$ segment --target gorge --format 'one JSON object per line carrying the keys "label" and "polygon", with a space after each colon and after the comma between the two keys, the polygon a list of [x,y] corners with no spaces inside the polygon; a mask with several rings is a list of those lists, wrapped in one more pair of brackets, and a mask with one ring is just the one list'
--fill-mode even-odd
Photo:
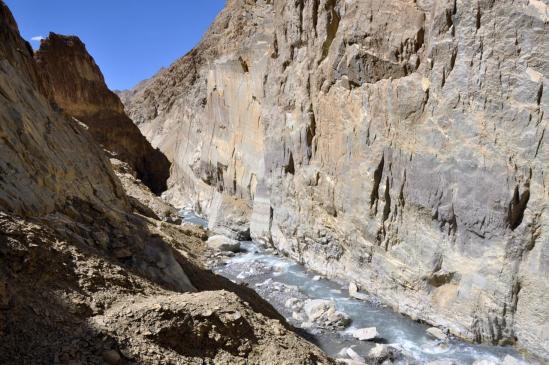
{"label": "gorge", "polygon": [[[546,111],[549,97],[544,88],[549,77],[549,3],[545,0],[229,0],[195,49],[131,90],[110,92],[96,63],[78,37],[50,33],[36,52],[24,41],[6,4],[0,2],[0,363],[115,364],[325,364],[339,363],[420,364],[545,364],[549,358],[549,191]],[[361,310],[353,314],[354,327],[374,323],[389,345],[403,339],[387,334],[398,330],[422,333],[432,325],[450,338],[451,351],[430,355],[367,357],[373,343],[352,342],[359,359],[310,335],[307,321],[296,321],[257,285],[283,279],[299,288],[304,300],[331,299]],[[244,280],[239,275],[263,260],[299,264],[288,272]],[[240,242],[237,254],[210,250],[207,240],[216,234]],[[179,217],[181,207],[205,217],[206,221],[189,219]],[[367,294],[366,302],[348,298],[347,288]],[[369,311],[370,301],[384,309]]]}
{"label": "gorge", "polygon": [[270,245],[325,276],[356,282],[399,312],[446,329],[457,336],[476,342],[513,343],[548,357],[548,250],[546,117],[547,95],[544,91],[548,70],[547,3],[539,1],[292,1],[257,1],[229,1],[199,45],[169,68],[121,95],[127,112],[151,143],[165,153],[173,165],[166,197],[177,206],[188,202],[209,218],[210,229],[240,239],[250,238]]}

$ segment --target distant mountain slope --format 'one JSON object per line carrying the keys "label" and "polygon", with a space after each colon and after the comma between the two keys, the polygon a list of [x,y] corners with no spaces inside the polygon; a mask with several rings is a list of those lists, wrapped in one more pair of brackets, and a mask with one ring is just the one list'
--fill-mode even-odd
{"label": "distant mountain slope", "polygon": [[160,151],[154,149],[124,112],[123,106],[117,95],[110,91],[105,83],[102,73],[78,37],[66,36],[51,33],[42,43],[35,55],[36,62],[40,76],[47,85],[48,97],[58,105],[68,115],[76,118],[87,125],[91,134],[98,143],[118,158],[129,163],[137,172],[139,178],[158,195],[166,189],[166,181],[169,176],[170,163]]}

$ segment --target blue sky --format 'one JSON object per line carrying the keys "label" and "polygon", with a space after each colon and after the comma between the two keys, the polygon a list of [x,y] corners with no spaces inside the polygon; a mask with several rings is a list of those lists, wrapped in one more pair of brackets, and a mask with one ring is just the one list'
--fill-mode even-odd
{"label": "blue sky", "polygon": [[225,4],[225,0],[35,0],[4,0],[14,14],[23,37],[30,41],[34,48],[39,48],[39,41],[31,41],[33,37],[47,36],[50,31],[62,34],[79,36],[83,41],[101,69],[111,89],[126,89],[153,75],[161,68],[169,65],[194,47]]}

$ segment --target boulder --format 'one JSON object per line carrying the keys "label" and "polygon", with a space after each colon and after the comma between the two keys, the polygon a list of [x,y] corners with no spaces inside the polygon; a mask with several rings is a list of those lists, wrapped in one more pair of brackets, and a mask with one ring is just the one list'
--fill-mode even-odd
{"label": "boulder", "polygon": [[222,251],[238,252],[240,249],[240,242],[222,235],[216,235],[209,238],[206,243],[211,248],[215,250]]}
{"label": "boulder", "polygon": [[376,364],[381,363],[387,359],[391,357],[391,352],[389,346],[382,344],[376,344],[376,346],[369,351],[368,355],[368,359],[372,362]]}
{"label": "boulder", "polygon": [[359,291],[357,284],[353,281],[352,280],[349,284],[348,291],[349,291],[349,295],[352,296],[357,293],[358,293],[358,289]]}
{"label": "boulder", "polygon": [[427,333],[431,336],[442,341],[446,341],[448,337],[447,336],[442,330],[436,327],[431,327],[426,330]]}
{"label": "boulder", "polygon": [[302,309],[303,307],[303,303],[300,299],[296,298],[288,298],[290,299],[286,300],[285,305],[286,308],[298,311]]}
{"label": "boulder", "polygon": [[350,297],[361,300],[366,300],[369,298],[368,297],[365,293],[361,293],[360,290],[359,286],[354,281],[350,281],[348,289]]}
{"label": "boulder", "polygon": [[305,318],[302,312],[298,312],[294,311],[292,313],[292,318],[297,321],[301,322],[305,321]]}
{"label": "boulder", "polygon": [[304,304],[304,310],[307,316],[311,321],[315,321],[327,313],[330,309],[335,309],[335,305],[332,301],[328,300],[316,299],[308,299]]}
{"label": "boulder", "polygon": [[313,322],[317,325],[325,327],[344,327],[350,323],[350,318],[345,313],[337,311],[335,307],[335,303],[333,301],[320,299],[310,299],[305,301],[303,308],[309,322]]}
{"label": "boulder", "polygon": [[370,327],[368,328],[363,328],[354,330],[351,332],[352,336],[359,340],[364,341],[372,340],[380,337],[376,327]]}
{"label": "boulder", "polygon": [[351,348],[347,348],[346,351],[347,356],[348,356],[353,360],[357,362],[365,364],[365,358],[361,356],[355,351]]}

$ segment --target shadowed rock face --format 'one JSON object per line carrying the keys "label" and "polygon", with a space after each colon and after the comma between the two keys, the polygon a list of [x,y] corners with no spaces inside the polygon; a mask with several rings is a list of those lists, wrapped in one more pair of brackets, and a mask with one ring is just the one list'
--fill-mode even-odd
{"label": "shadowed rock face", "polygon": [[252,237],[270,243],[323,274],[354,280],[404,313],[449,328],[451,332],[468,339],[492,343],[514,342],[541,356],[548,357],[549,282],[548,177],[547,124],[546,111],[549,100],[544,88],[549,76],[548,8],[544,1],[453,1],[347,0],[255,1],[231,0],[195,50],[122,96],[127,112],[153,144],[161,149],[174,164],[168,192],[175,204],[190,202],[213,218],[211,228],[240,234],[249,229]]}
{"label": "shadowed rock face", "polygon": [[105,83],[102,73],[78,37],[70,36],[63,36],[51,33],[46,40],[42,40],[40,49],[34,54],[40,75],[46,87],[46,94],[54,102],[68,115],[77,119],[87,125],[91,134],[98,143],[118,158],[130,164],[137,172],[140,179],[158,195],[166,189],[166,181],[169,175],[170,163],[162,153],[152,147],[125,113],[123,106],[117,95],[110,91]]}

